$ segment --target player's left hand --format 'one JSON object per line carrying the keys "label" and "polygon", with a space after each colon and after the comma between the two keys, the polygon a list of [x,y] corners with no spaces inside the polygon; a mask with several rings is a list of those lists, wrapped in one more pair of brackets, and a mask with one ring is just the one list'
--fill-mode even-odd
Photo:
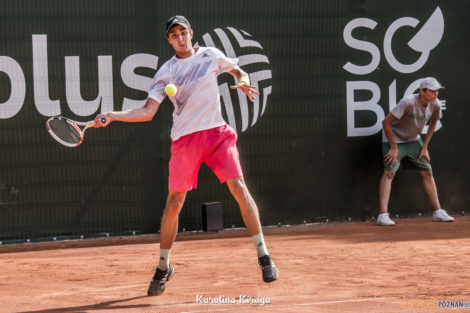
{"label": "player's left hand", "polygon": [[418,157],[418,160],[420,160],[424,157],[429,163],[430,161],[430,157],[429,153],[427,149],[423,148],[423,150],[422,148]]}
{"label": "player's left hand", "polygon": [[245,93],[252,103],[253,102],[255,101],[255,95],[259,95],[261,94],[257,91],[255,86],[246,84],[245,83],[241,83],[241,84],[230,86],[231,89],[239,89],[244,93]]}

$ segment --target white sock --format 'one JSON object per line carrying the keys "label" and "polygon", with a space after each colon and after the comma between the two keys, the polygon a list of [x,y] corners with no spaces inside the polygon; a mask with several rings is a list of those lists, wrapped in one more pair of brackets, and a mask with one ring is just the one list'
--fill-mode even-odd
{"label": "white sock", "polygon": [[169,261],[170,249],[160,249],[160,255],[159,262],[157,267],[161,269],[166,271],[169,267]]}
{"label": "white sock", "polygon": [[265,244],[264,239],[263,233],[258,233],[260,234],[255,235],[252,237],[256,248],[257,250],[258,258],[263,257],[261,256],[267,255],[269,254]]}

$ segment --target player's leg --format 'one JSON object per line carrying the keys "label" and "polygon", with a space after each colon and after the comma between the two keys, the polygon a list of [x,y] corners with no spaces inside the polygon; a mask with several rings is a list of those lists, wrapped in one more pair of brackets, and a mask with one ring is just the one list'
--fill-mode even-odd
{"label": "player's leg", "polygon": [[418,168],[419,168],[422,179],[423,186],[432,208],[433,212],[433,221],[444,222],[452,222],[454,219],[447,214],[445,210],[441,209],[440,203],[438,197],[437,188],[433,176],[432,167],[429,161],[424,158],[418,159],[420,153],[422,149],[423,145],[422,139],[417,140],[417,141],[407,144],[408,150],[408,157],[412,164]]}
{"label": "player's leg", "polygon": [[204,162],[212,169],[219,179],[221,183],[226,182],[232,194],[239,205],[243,219],[251,235],[257,249],[258,259],[262,269],[264,282],[271,282],[278,278],[279,272],[267,251],[263,235],[257,206],[246,186],[240,164],[238,151],[236,146],[237,136],[236,132],[229,125],[225,125],[204,132],[205,144],[209,152],[204,159]]}
{"label": "player's leg", "polygon": [[176,141],[173,141],[171,147],[171,156],[169,164],[169,179],[168,184],[169,192],[164,212],[162,216],[160,234],[160,251],[159,262],[154,276],[150,284],[148,291],[148,295],[161,295],[165,289],[165,284],[171,277],[174,271],[173,267],[169,264],[170,251],[177,234],[178,228],[178,217],[184,203],[187,191],[196,187],[197,183],[197,174],[200,166],[199,145],[193,143],[198,141],[199,133],[194,133],[182,137]]}
{"label": "player's leg", "polygon": [[267,250],[263,235],[257,206],[250,193],[246,185],[242,176],[233,178],[226,181],[230,191],[239,205],[244,222],[254,241],[258,256],[259,263],[261,267],[263,280],[266,282],[271,282],[277,280],[279,275],[279,271],[272,260]]}
{"label": "player's leg", "polygon": [[437,192],[437,188],[433,177],[432,170],[420,170],[420,172],[422,179],[423,186],[430,202],[433,211],[440,209],[440,205]]}
{"label": "player's leg", "polygon": [[380,181],[379,192],[379,214],[388,213],[388,204],[390,196],[392,183],[395,175],[396,171],[392,170],[384,170],[383,174]]}
{"label": "player's leg", "polygon": [[231,193],[239,205],[244,222],[251,236],[253,236],[262,232],[261,224],[259,218],[259,214],[257,206],[251,195],[248,190],[244,181],[243,176],[230,179],[226,181],[228,187]]}
{"label": "player's leg", "polygon": [[388,142],[382,142],[382,148],[384,171],[380,181],[379,188],[379,214],[377,220],[377,224],[383,226],[392,226],[396,224],[390,219],[388,211],[388,206],[391,190],[392,183],[396,172],[399,168],[402,156],[401,155],[401,146],[398,144],[399,155],[393,164],[385,164],[385,157],[390,150],[390,146]]}
{"label": "player's leg", "polygon": [[158,265],[156,271],[148,289],[148,296],[156,296],[161,295],[164,291],[166,286],[166,282],[170,280],[174,272],[174,268],[169,263],[169,257],[172,245],[176,237],[178,228],[178,217],[184,203],[186,192],[174,192],[170,191],[167,200],[165,209],[162,216],[160,235],[160,253]]}
{"label": "player's leg", "polygon": [[240,207],[243,219],[249,231],[252,236],[262,233],[257,206],[250,194],[243,179],[243,175],[240,164],[238,150],[236,146],[237,136],[236,132],[227,125],[204,131],[205,143],[208,151],[210,151],[204,159],[204,161],[213,171],[217,176],[221,183],[226,182],[233,196],[234,196]]}
{"label": "player's leg", "polygon": [[423,186],[424,188],[430,203],[433,210],[433,221],[440,222],[452,222],[454,219],[450,216],[449,216],[445,210],[441,209],[440,203],[438,197],[437,189],[433,175],[432,170],[423,170],[419,170],[422,177]]}
{"label": "player's leg", "polygon": [[390,219],[388,211],[388,206],[391,190],[392,182],[396,172],[395,170],[385,170],[381,178],[379,188],[379,214],[377,220],[377,224],[383,226],[392,226],[396,224]]}
{"label": "player's leg", "polygon": [[160,247],[161,257],[166,261],[166,265],[160,261],[158,268],[165,270],[168,264],[167,252],[171,249],[177,234],[178,228],[178,217],[184,203],[187,192],[197,186],[197,177],[201,162],[200,158],[201,151],[199,142],[200,134],[196,132],[182,137],[176,141],[172,141],[171,148],[171,156],[169,164],[169,174],[168,185],[169,191],[164,211],[161,219],[160,238]]}
{"label": "player's leg", "polygon": [[236,146],[237,136],[236,131],[227,125],[204,131],[205,145],[210,153],[204,158],[204,162],[212,169],[219,179],[221,183],[226,182],[230,191],[239,205],[244,222],[252,236],[262,234],[262,230],[259,218],[258,209],[245,184],[239,160],[238,150]]}
{"label": "player's leg", "polygon": [[171,249],[174,241],[176,237],[178,228],[178,220],[179,214],[183,206],[187,192],[180,192],[170,191],[167,200],[166,205],[162,217],[161,221],[160,238],[160,249]]}

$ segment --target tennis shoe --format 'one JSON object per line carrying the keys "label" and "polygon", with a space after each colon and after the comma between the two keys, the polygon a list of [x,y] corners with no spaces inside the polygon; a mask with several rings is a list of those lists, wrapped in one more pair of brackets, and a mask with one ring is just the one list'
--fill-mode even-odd
{"label": "tennis shoe", "polygon": [[391,226],[395,225],[395,222],[389,218],[389,213],[382,213],[381,215],[380,213],[377,219],[377,225],[384,226]]}
{"label": "tennis shoe", "polygon": [[158,296],[162,294],[165,290],[165,284],[170,280],[174,273],[174,268],[170,265],[168,269],[166,271],[162,270],[157,267],[155,274],[152,280],[148,289],[148,296]]}
{"label": "tennis shoe", "polygon": [[263,281],[267,283],[272,282],[278,279],[280,273],[269,255],[264,255],[266,256],[263,256],[258,259],[262,272]]}
{"label": "tennis shoe", "polygon": [[448,215],[446,211],[442,209],[437,209],[439,210],[434,211],[432,221],[439,222],[453,222],[454,220],[454,218]]}

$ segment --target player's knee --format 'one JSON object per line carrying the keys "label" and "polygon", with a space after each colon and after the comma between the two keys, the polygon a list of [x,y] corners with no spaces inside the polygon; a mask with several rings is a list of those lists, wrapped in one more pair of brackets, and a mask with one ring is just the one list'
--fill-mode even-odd
{"label": "player's knee", "polygon": [[250,196],[246,186],[242,180],[240,179],[238,179],[234,181],[230,188],[233,195],[236,199],[243,201],[248,201]]}
{"label": "player's knee", "polygon": [[385,170],[383,176],[387,179],[392,180],[394,177],[396,173],[396,171],[390,170]]}
{"label": "player's knee", "polygon": [[165,210],[166,214],[177,215],[178,215],[182,208],[184,203],[184,199],[180,199],[179,197],[170,197],[167,202],[167,204]]}
{"label": "player's knee", "polygon": [[433,177],[432,170],[421,170],[420,173],[423,179],[429,179]]}

